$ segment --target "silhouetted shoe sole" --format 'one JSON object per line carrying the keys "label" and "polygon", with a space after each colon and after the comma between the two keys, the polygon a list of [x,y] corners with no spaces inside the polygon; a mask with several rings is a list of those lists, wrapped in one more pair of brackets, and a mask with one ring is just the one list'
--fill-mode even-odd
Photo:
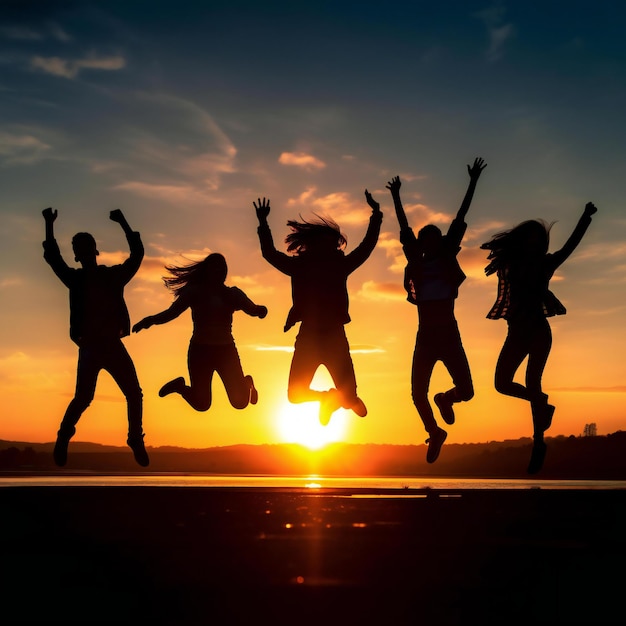
{"label": "silhouetted shoe sole", "polygon": [[536,474],[542,469],[544,462],[546,454],[547,447],[544,441],[535,441],[532,450],[529,465],[527,470],[528,474]]}
{"label": "silhouetted shoe sole", "polygon": [[319,421],[321,425],[325,426],[329,423],[333,413],[340,408],[340,404],[337,391],[332,389],[327,391],[320,402],[319,415]]}
{"label": "silhouetted shoe sole", "polygon": [[145,467],[149,466],[149,458],[146,450],[144,445],[143,438],[139,440],[129,438],[127,441],[127,445],[130,447],[133,452],[134,457],[136,461],[140,466]]}
{"label": "silhouetted shoe sole", "polygon": [[249,382],[250,386],[250,390],[249,403],[253,405],[256,405],[258,401],[258,392],[254,385],[254,384],[253,380],[251,376],[246,376],[246,378]]}
{"label": "silhouetted shoe sole", "polygon": [[452,405],[446,398],[445,393],[439,393],[434,396],[434,401],[440,412],[442,418],[447,424],[451,425],[455,423],[455,416],[454,411]]}
{"label": "silhouetted shoe sole", "polygon": [[184,386],[185,381],[183,377],[179,377],[164,384],[159,391],[158,394],[161,397],[177,392]]}
{"label": "silhouetted shoe sole", "polygon": [[359,398],[357,398],[354,404],[350,408],[357,416],[361,417],[365,417],[367,414],[367,409],[363,401]]}
{"label": "silhouetted shoe sole", "polygon": [[438,429],[435,433],[430,435],[426,442],[428,445],[426,459],[428,463],[434,463],[440,455],[441,448],[447,437],[447,432],[442,429]]}

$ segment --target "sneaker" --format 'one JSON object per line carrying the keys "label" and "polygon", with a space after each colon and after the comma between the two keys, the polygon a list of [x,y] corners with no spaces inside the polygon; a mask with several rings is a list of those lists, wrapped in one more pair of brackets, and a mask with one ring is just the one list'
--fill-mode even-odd
{"label": "sneaker", "polygon": [[361,399],[357,397],[354,403],[349,407],[354,413],[360,417],[365,417],[367,414],[367,409],[364,403]]}
{"label": "sneaker", "polygon": [[179,377],[164,384],[159,391],[158,394],[161,398],[172,393],[180,393],[183,387],[184,387],[185,381],[183,377]]}
{"label": "sneaker", "polygon": [[139,436],[135,436],[127,438],[127,443],[133,452],[135,460],[141,466],[146,468],[149,464],[149,458],[147,452],[145,448],[143,439],[144,435]]}
{"label": "sneaker", "polygon": [[544,432],[550,428],[555,410],[555,406],[553,405],[547,404],[544,412],[542,416],[541,425],[542,431]]}
{"label": "sneaker", "polygon": [[254,385],[253,378],[248,374],[245,378],[249,384],[249,389],[250,393],[249,398],[249,404],[256,405],[258,401],[258,392]]}
{"label": "sneaker", "polygon": [[426,441],[428,448],[426,457],[427,463],[434,463],[438,458],[441,448],[447,437],[447,432],[437,426],[437,430],[434,431]]}
{"label": "sneaker", "polygon": [[62,467],[66,465],[67,461],[67,454],[69,442],[71,438],[75,433],[75,428],[73,426],[69,431],[63,432],[62,428],[57,432],[57,437],[53,452],[53,458],[56,465]]}
{"label": "sneaker", "polygon": [[445,393],[439,393],[434,396],[434,401],[440,412],[443,420],[448,424],[451,425],[455,423],[455,416],[452,404],[446,397]]}
{"label": "sneaker", "polygon": [[336,389],[331,389],[325,392],[321,392],[324,394],[320,402],[319,415],[319,420],[321,425],[326,426],[329,422],[331,417],[334,412],[341,407],[339,396],[339,394]]}
{"label": "sneaker", "polygon": [[538,439],[534,441],[531,456],[527,470],[528,474],[536,474],[542,469],[545,458],[547,447],[544,441]]}

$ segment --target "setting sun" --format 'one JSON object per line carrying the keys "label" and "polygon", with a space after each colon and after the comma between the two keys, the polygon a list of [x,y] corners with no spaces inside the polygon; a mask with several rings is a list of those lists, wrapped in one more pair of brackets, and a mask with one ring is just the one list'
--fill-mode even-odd
{"label": "setting sun", "polygon": [[318,418],[319,404],[315,402],[296,404],[285,402],[278,414],[277,427],[280,438],[286,443],[297,443],[305,446],[313,450],[317,450],[330,443],[340,441],[345,437],[349,415],[347,410],[340,409],[334,413],[329,424],[325,426],[321,425]]}

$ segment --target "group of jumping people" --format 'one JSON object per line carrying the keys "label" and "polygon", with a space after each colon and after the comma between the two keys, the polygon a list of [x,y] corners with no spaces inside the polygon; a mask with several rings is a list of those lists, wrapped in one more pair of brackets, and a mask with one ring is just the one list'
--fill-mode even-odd
{"label": "group of jumping people", "polygon": [[[287,387],[288,400],[293,403],[319,402],[319,422],[325,426],[338,408],[349,409],[364,418],[368,408],[359,396],[345,326],[350,321],[347,277],[369,258],[376,245],[383,217],[380,205],[366,189],[364,198],[372,211],[363,241],[346,254],[347,239],[333,219],[322,217],[287,221],[286,253],[276,249],[269,225],[270,199],[258,198],[253,204],[256,211],[261,254],[270,264],[291,278],[292,305],[284,326],[285,333],[299,322]],[[76,390],[59,427],[53,454],[56,465],[66,465],[69,442],[80,418],[93,399],[99,370],[108,370],[126,398],[128,410],[128,443],[139,466],[149,465],[142,424],[142,392],[132,360],[121,340],[131,332],[130,319],[122,292],[139,268],[144,252],[139,233],[131,229],[121,211],[113,210],[109,218],[122,226],[131,251],[126,262],[110,267],[98,264],[96,240],[88,233],[77,233],[71,242],[78,268],[70,268],[62,257],[52,229],[58,213],[50,207],[43,211],[46,227],[44,257],[70,293],[70,337],[79,347]],[[495,388],[500,393],[525,400],[530,404],[533,424],[533,447],[527,472],[533,474],[541,470],[546,452],[544,433],[550,427],[555,408],[542,388],[542,376],[551,347],[551,332],[547,317],[565,314],[565,308],[548,288],[552,275],[580,243],[597,208],[588,202],[574,231],[560,251],[549,253],[549,226],[541,220],[529,220],[498,234],[480,247],[488,251],[486,275],[497,274],[497,299],[486,317],[506,320],[509,329],[496,365]],[[440,360],[451,376],[452,388],[435,394],[433,400],[444,423],[450,425],[455,423],[454,404],[470,400],[474,394],[471,372],[454,313],[454,304],[465,275],[456,259],[467,227],[465,220],[479,179],[486,165],[482,157],[467,166],[470,181],[461,205],[445,234],[434,224],[425,225],[415,234],[409,224],[400,197],[401,181],[398,175],[387,182],[400,228],[400,239],[406,259],[404,282],[408,301],[417,307],[419,321],[413,357],[411,379],[412,399],[428,435],[426,461],[434,463],[448,434],[437,422],[428,395],[433,368]],[[158,392],[161,397],[177,392],[195,411],[208,411],[212,402],[212,379],[215,372],[220,376],[232,407],[242,409],[259,400],[252,376],[244,374],[232,333],[233,312],[238,311],[263,319],[268,307],[254,303],[240,288],[226,285],[227,263],[220,253],[212,253],[202,260],[184,265],[167,265],[164,282],[175,298],[168,309],[140,320],[131,329],[135,333],[173,320],[190,308],[194,327],[188,350],[189,385],[183,375],[165,383]],[[335,386],[325,391],[311,389],[311,382],[320,364],[326,366]],[[515,374],[528,356],[524,386],[514,381]]]}

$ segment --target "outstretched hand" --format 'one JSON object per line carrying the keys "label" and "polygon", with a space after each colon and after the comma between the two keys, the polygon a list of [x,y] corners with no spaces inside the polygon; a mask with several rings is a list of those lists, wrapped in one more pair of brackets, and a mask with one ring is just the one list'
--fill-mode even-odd
{"label": "outstretched hand", "polygon": [[481,174],[483,170],[487,165],[481,157],[476,157],[473,164],[471,167],[468,163],[467,167],[470,178],[474,181],[477,181]]}
{"label": "outstretched hand", "polygon": [[50,222],[51,223],[55,221],[57,217],[58,213],[58,211],[48,207],[42,211],[42,214],[46,222]]}
{"label": "outstretched hand", "polygon": [[150,317],[146,317],[141,320],[135,324],[132,328],[132,332],[135,333],[148,328],[153,325],[152,324],[150,320]]}
{"label": "outstretched hand", "polygon": [[401,185],[400,176],[396,176],[391,179],[392,180],[387,183],[386,188],[390,190],[390,191],[393,197],[399,194],[399,192]]}
{"label": "outstretched hand", "polygon": [[262,305],[258,305],[257,310],[257,315],[260,319],[264,319],[267,315],[268,314],[268,310],[266,306]]}
{"label": "outstretched hand", "polygon": [[253,202],[254,207],[256,211],[257,217],[260,221],[266,220],[270,212],[270,200],[265,198],[262,199],[258,198],[257,202]]}
{"label": "outstretched hand", "polygon": [[590,217],[597,212],[597,208],[592,202],[588,202],[585,207],[584,211],[584,215]]}
{"label": "outstretched hand", "polygon": [[380,212],[380,204],[376,201],[375,201],[370,192],[366,189],[365,190],[365,197],[368,204],[372,209],[374,213]]}

